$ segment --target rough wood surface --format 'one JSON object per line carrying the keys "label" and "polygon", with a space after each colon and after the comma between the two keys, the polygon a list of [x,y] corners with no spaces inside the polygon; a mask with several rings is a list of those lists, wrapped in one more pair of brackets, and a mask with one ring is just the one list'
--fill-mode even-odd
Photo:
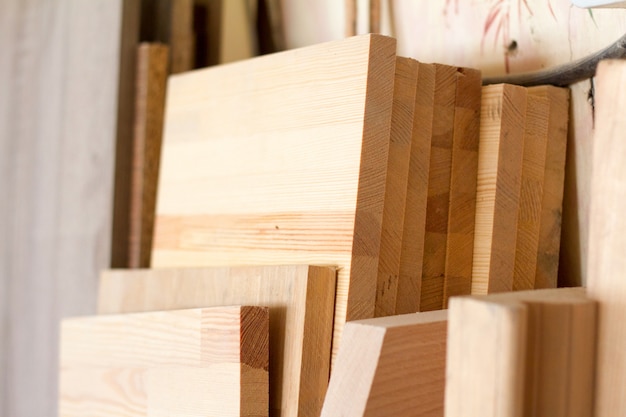
{"label": "rough wood surface", "polygon": [[107,271],[102,274],[99,295],[99,313],[126,313],[239,304],[270,306],[270,410],[272,416],[291,416],[308,417],[319,416],[328,382],[330,363],[331,341],[336,274],[334,268],[301,266],[268,266],[262,267],[161,269],[128,271],[118,270]]}
{"label": "rough wood surface", "polygon": [[445,310],[356,321],[347,323],[341,349],[337,358],[337,364],[333,371],[321,417],[350,416],[382,417],[387,416],[442,416],[444,399],[447,314]]}
{"label": "rough wood surface", "polygon": [[526,108],[526,88],[508,85],[483,86],[480,127],[474,248],[472,276],[472,294],[482,294],[512,290],[513,285],[515,254],[515,238],[517,225],[522,166],[524,129]]}
{"label": "rough wood surface", "polygon": [[169,81],[152,266],[156,267],[310,263],[339,266],[334,326],[334,352],[337,348],[344,321],[372,317],[374,309],[392,106],[395,63],[395,40],[378,35],[368,35],[262,57],[234,64],[172,76]]}
{"label": "rough wood surface", "polygon": [[179,415],[205,417],[247,416],[252,417],[268,416],[268,387],[269,313],[267,307],[242,307],[238,306],[67,319],[62,322],[61,331],[59,417],[68,417],[89,415],[106,416],[148,416]]}

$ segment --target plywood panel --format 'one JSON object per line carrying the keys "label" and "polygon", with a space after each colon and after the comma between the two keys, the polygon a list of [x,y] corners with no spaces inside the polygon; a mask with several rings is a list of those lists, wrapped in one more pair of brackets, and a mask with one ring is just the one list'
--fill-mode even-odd
{"label": "plywood panel", "polygon": [[163,415],[210,416],[268,416],[268,387],[269,312],[267,307],[241,307],[237,306],[69,319],[63,321],[61,331],[59,417],[92,415],[105,416],[159,416]]}
{"label": "plywood panel", "polygon": [[309,263],[339,266],[335,315],[334,352],[337,348],[344,321],[374,316],[374,309],[391,117],[395,63],[395,40],[377,35],[369,35],[253,59],[245,62],[170,77],[168,88],[163,155],[160,175],[153,259],[154,267]]}
{"label": "plywood panel", "polygon": [[164,269],[127,271],[119,270],[107,271],[102,274],[99,295],[99,313],[124,313],[239,304],[270,306],[270,408],[273,416],[319,416],[329,377],[332,326],[335,288],[335,268],[299,266],[267,266],[265,267]]}

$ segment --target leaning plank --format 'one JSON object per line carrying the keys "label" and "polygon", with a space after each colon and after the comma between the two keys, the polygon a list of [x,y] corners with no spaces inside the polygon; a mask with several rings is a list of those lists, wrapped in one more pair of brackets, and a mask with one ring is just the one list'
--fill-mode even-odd
{"label": "leaning plank", "polygon": [[596,325],[596,303],[587,298],[583,288],[563,288],[469,297],[455,297],[450,300],[445,403],[445,417],[531,416],[591,416],[592,407]]}
{"label": "leaning plank", "polygon": [[333,351],[337,350],[344,321],[373,317],[374,310],[393,95],[396,40],[378,35],[367,35],[257,58],[239,63],[172,76],[169,81],[152,266],[156,267],[312,263],[339,266],[334,326]]}
{"label": "leaning plank", "polygon": [[392,416],[441,416],[443,411],[445,371],[447,311],[435,311],[364,320],[347,323],[343,341],[331,379],[322,412],[322,417]]}
{"label": "leaning plank", "polygon": [[598,355],[597,361],[595,415],[624,415],[626,411],[626,398],[623,393],[626,386],[626,335],[623,330],[626,319],[626,282],[623,277],[626,266],[626,219],[624,215],[624,205],[626,201],[626,166],[624,162],[626,147],[624,136],[626,121],[619,113],[626,103],[626,61],[608,61],[600,64],[597,71],[596,103],[592,188],[589,246],[588,284],[590,296],[599,301]]}
{"label": "leaning plank", "polygon": [[99,313],[125,313],[240,304],[270,306],[270,407],[272,416],[319,416],[324,394],[328,384],[335,284],[335,268],[300,266],[267,266],[263,267],[167,269],[124,271],[120,270],[106,271],[102,273],[99,295]]}
{"label": "leaning plank", "polygon": [[268,416],[268,309],[264,307],[241,307],[237,306],[70,319],[63,320],[61,334],[59,416],[66,417],[90,415],[107,416],[154,416],[158,415],[213,416]]}
{"label": "leaning plank", "polygon": [[524,122],[526,109],[526,88],[504,84],[483,87],[481,111],[479,152],[473,263],[471,294],[482,294],[512,290],[513,286],[515,251],[515,239],[511,237],[516,235],[523,151]]}
{"label": "leaning plank", "polygon": [[408,180],[413,130],[414,114],[415,110],[419,62],[408,58],[397,57],[394,90],[391,131],[385,193],[378,273],[375,316],[380,317],[395,314],[399,275]]}

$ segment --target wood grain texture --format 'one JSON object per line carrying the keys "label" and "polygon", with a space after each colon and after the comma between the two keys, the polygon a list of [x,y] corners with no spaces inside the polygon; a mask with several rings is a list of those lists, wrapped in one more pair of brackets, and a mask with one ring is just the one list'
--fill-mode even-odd
{"label": "wood grain texture", "polygon": [[422,265],[424,253],[424,243],[428,190],[428,182],[434,114],[435,79],[435,65],[420,63],[418,71],[418,79],[408,180],[405,214],[403,225],[403,231],[398,288],[396,299],[396,314],[405,314],[419,311],[422,274]]}
{"label": "wood grain texture", "polygon": [[159,162],[160,158],[163,126],[168,59],[168,47],[161,44],[142,43],[138,49],[134,131],[133,146],[133,161],[131,183],[130,218],[129,250],[128,259],[130,268],[144,268],[149,267],[151,254],[155,212]]}
{"label": "wood grain texture", "polygon": [[99,313],[126,313],[239,304],[270,306],[270,410],[272,416],[319,416],[329,377],[331,342],[336,274],[334,268],[306,266],[268,266],[264,267],[163,269],[130,271],[116,270],[102,272],[99,295]]}
{"label": "wood grain texture", "polygon": [[428,184],[428,194],[424,246],[424,256],[422,266],[422,283],[421,290],[420,311],[438,310],[442,308],[443,302],[445,265],[450,188],[450,182],[454,128],[454,115],[456,94],[457,68],[445,65],[435,64],[435,88],[434,113],[430,160]]}
{"label": "wood grain texture", "polygon": [[568,138],[568,127],[570,107],[570,90],[549,86],[539,86],[528,89],[529,96],[545,97],[548,101],[549,108],[548,115],[548,140],[547,144],[540,226],[539,239],[535,277],[535,288],[553,288],[557,286],[561,232],[566,155]]}
{"label": "wood grain texture", "polygon": [[474,224],[475,220],[479,142],[480,136],[480,118],[482,87],[481,83],[482,79],[480,70],[464,68],[458,70],[455,104],[453,142],[451,162],[450,187],[445,266],[443,308],[446,308],[449,297],[459,295],[467,295],[471,293],[471,284],[474,235]]}
{"label": "wood grain texture", "polygon": [[305,263],[339,266],[334,326],[334,352],[337,348],[344,321],[372,317],[374,311],[392,107],[395,64],[395,40],[378,35],[368,35],[253,59],[240,63],[173,76],[169,82],[152,265],[157,267]]}
{"label": "wood grain texture", "polygon": [[321,417],[347,416],[441,416],[443,412],[445,373],[447,311],[436,311],[364,320],[347,323],[341,349],[331,378]]}
{"label": "wood grain texture", "polygon": [[454,297],[450,302],[445,404],[446,417],[461,416],[591,416],[593,398],[596,324],[597,304],[587,297],[583,288],[563,288],[543,290],[524,291],[469,297]]}
{"label": "wood grain texture", "polygon": [[549,103],[547,98],[528,94],[525,119],[524,143],[517,229],[513,286],[513,290],[527,290],[535,288],[535,277],[539,244],[543,195],[544,185],[549,123]]}
{"label": "wood grain texture", "polygon": [[483,87],[481,111],[478,168],[474,249],[472,272],[472,294],[482,294],[512,290],[513,284],[515,253],[515,238],[517,225],[522,166],[524,129],[526,108],[526,88],[509,85],[495,85]]}
{"label": "wood grain texture", "polygon": [[160,416],[164,415],[209,416],[244,416],[255,417],[268,416],[268,387],[269,312],[267,307],[231,307],[198,309],[67,319],[62,322],[61,331],[59,417],[66,417],[90,415],[107,416]]}
{"label": "wood grain texture", "polygon": [[194,0],[170,0],[170,11],[169,40],[168,44],[170,49],[170,73],[174,74],[191,70],[195,68],[195,55],[194,22],[193,12],[194,8]]}
{"label": "wood grain texture", "polygon": [[626,316],[626,306],[624,296],[626,289],[622,274],[626,267],[624,252],[626,245],[625,222],[623,214],[624,203],[626,199],[624,155],[626,155],[626,144],[623,137],[626,121],[619,114],[619,109],[625,104],[626,74],[626,63],[622,61],[608,61],[599,65],[597,75],[597,85],[596,96],[597,100],[594,145],[590,227],[588,285],[590,296],[599,301],[598,349],[595,400],[595,415],[620,414],[626,412],[626,400],[623,394],[623,388],[626,384],[626,367],[624,323]]}
{"label": "wood grain texture", "polygon": [[375,316],[380,317],[395,314],[399,275],[409,171],[411,152],[419,66],[418,62],[407,58],[397,57],[394,85],[394,93],[388,163],[387,168],[380,251],[378,270]]}

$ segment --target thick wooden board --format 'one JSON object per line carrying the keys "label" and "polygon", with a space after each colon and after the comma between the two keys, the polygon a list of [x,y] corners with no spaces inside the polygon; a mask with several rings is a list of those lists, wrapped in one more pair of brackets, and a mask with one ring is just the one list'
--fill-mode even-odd
{"label": "thick wooden board", "polygon": [[61,331],[59,417],[68,417],[89,415],[130,417],[176,415],[206,417],[247,416],[251,417],[268,416],[268,387],[269,313],[267,307],[241,307],[237,306],[200,309],[67,319],[62,322]]}
{"label": "thick wooden board", "polygon": [[517,229],[513,285],[513,290],[527,290],[535,288],[535,278],[539,245],[543,195],[545,177],[549,122],[549,103],[547,98],[528,94],[525,119],[524,143]]}
{"label": "thick wooden board", "polygon": [[346,324],[344,338],[330,382],[321,417],[348,416],[441,416],[443,412],[445,373],[447,314],[445,310],[356,321]]}
{"label": "thick wooden board", "polygon": [[139,47],[138,51],[135,108],[135,119],[133,145],[133,161],[131,183],[130,218],[129,250],[128,259],[130,268],[144,268],[149,267],[152,244],[158,175],[158,168],[160,160],[168,60],[168,47],[161,44],[142,43]]}
{"label": "thick wooden board", "polygon": [[626,199],[624,154],[626,156],[626,143],[624,139],[626,121],[620,113],[625,104],[626,76],[626,63],[622,61],[609,61],[600,65],[597,72],[597,96],[596,130],[594,135],[591,222],[590,226],[588,286],[590,296],[599,301],[598,349],[595,400],[595,415],[620,415],[626,413],[626,399],[623,394],[626,383],[626,338],[624,332],[624,323],[626,319],[626,305],[625,301],[626,287],[623,275],[626,265],[624,254],[626,247],[626,224],[624,216],[624,206]]}
{"label": "thick wooden board", "polygon": [[478,157],[482,87],[481,71],[467,68],[460,68],[457,77],[452,155],[451,165],[447,244],[445,266],[443,307],[446,308],[449,297],[459,295],[466,295],[471,293],[471,285],[477,183]]}
{"label": "thick wooden board", "polygon": [[513,285],[515,254],[515,238],[517,225],[523,154],[523,142],[526,107],[526,88],[508,85],[483,86],[481,113],[477,187],[474,250],[472,272],[472,294],[482,294],[512,290]]}
{"label": "thick wooden board", "polygon": [[417,61],[406,58],[397,57],[394,85],[394,93],[391,128],[387,174],[386,181],[378,271],[375,317],[381,317],[395,314],[399,278],[408,182],[409,169],[411,154],[419,65]]}
{"label": "thick wooden board", "polygon": [[172,76],[168,86],[163,152],[161,163],[152,267],[308,263],[339,266],[334,326],[334,352],[337,348],[344,321],[372,317],[374,312],[393,94],[395,62],[395,40],[377,35],[368,35],[257,58],[239,63]]}
{"label": "thick wooden board", "polygon": [[487,296],[457,297],[450,300],[445,403],[445,417],[463,416],[468,417],[548,415],[553,416],[591,416],[593,399],[593,378],[595,355],[596,317],[597,304],[587,297],[583,288],[556,289],[514,292]]}
{"label": "thick wooden board", "polygon": [[548,101],[549,108],[548,115],[548,134],[541,213],[537,259],[534,288],[553,288],[557,287],[561,230],[566,155],[570,100],[570,91],[566,89],[549,86],[539,86],[528,89],[529,96],[545,97]]}
{"label": "thick wooden board", "polygon": [[419,311],[421,286],[422,269],[428,189],[428,184],[434,111],[435,81],[435,65],[419,63],[417,89],[409,170],[400,262],[400,269],[395,314],[413,313]]}
{"label": "thick wooden board", "polygon": [[333,268],[306,266],[267,266],[265,267],[161,269],[128,271],[118,270],[106,271],[102,274],[99,296],[99,313],[123,313],[203,307],[238,304],[270,306],[270,408],[272,416],[319,416],[324,395],[328,384],[336,272]]}
{"label": "thick wooden board", "polygon": [[435,64],[435,88],[434,113],[428,183],[428,194],[424,246],[424,256],[422,266],[422,275],[420,311],[439,310],[443,305],[444,283],[446,257],[450,187],[450,180],[452,165],[452,153],[454,133],[454,119],[458,68],[439,64]]}

